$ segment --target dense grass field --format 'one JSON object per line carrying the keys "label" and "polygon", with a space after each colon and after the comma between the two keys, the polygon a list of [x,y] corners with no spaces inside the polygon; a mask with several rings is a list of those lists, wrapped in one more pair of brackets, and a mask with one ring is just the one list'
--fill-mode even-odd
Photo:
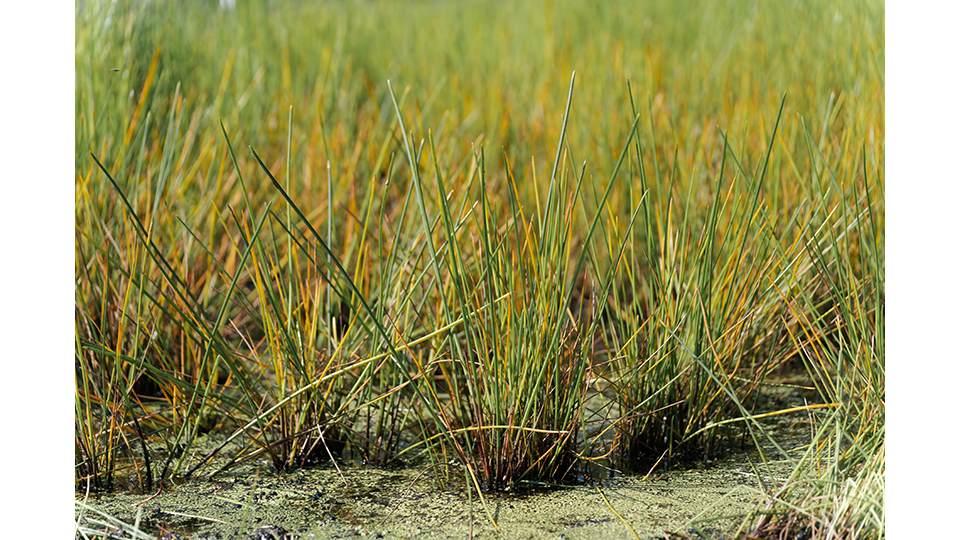
{"label": "dense grass field", "polygon": [[[884,28],[881,2],[326,2],[241,2],[229,9],[210,2],[80,2],[76,22],[76,485],[78,493],[134,490],[148,494],[244,464],[267,463],[278,476],[309,467],[423,467],[434,481],[486,502],[503,492],[597,480],[603,469],[643,475],[703,461],[744,443],[793,461],[790,479],[772,487],[741,529],[759,537],[883,537],[884,528]],[[810,443],[799,449],[782,448],[768,422],[789,415],[810,420]],[[800,404],[772,407],[764,390],[787,379],[808,391]]]}

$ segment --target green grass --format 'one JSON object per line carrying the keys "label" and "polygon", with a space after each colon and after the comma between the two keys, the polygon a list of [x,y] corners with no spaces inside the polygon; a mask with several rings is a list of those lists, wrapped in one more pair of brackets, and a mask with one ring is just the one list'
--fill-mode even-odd
{"label": "green grass", "polygon": [[[818,537],[841,538],[878,535],[884,528],[885,417],[885,351],[884,256],[878,200],[882,200],[876,176],[869,173],[864,160],[862,177],[849,182],[833,175],[829,164],[813,179],[827,191],[843,191],[848,202],[835,209],[834,227],[805,234],[805,244],[816,278],[817,292],[794,295],[787,300],[789,310],[800,324],[790,336],[822,401],[837,405],[819,424],[814,439],[800,460],[791,480],[772,499],[773,506],[791,508],[790,516],[766,518],[762,527],[789,534],[809,532]],[[818,164],[824,158],[813,150]]]}
{"label": "green grass", "polygon": [[[427,461],[438,481],[464,482],[479,491],[571,482],[593,465],[645,473],[716,455],[741,439],[798,462],[790,482],[774,488],[758,530],[877,536],[883,533],[883,7],[875,2],[677,2],[520,2],[510,6],[474,1],[458,3],[242,3],[230,11],[195,2],[91,2],[77,7],[76,180],[76,484],[113,490],[121,477],[146,488],[263,457],[281,472],[325,462],[386,465]],[[764,410],[763,385],[783,372],[800,372],[817,391],[817,401],[791,411]],[[765,427],[764,418],[787,413],[811,415],[817,435],[801,458],[782,448]]]}

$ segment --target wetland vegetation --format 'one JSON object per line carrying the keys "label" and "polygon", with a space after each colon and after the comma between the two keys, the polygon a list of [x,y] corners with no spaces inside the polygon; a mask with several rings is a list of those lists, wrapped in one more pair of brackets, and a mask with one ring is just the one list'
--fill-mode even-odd
{"label": "wetland vegetation", "polygon": [[884,28],[881,2],[458,2],[120,2],[78,3],[76,15],[75,472],[79,537],[277,536],[618,537],[878,538],[884,536]]}

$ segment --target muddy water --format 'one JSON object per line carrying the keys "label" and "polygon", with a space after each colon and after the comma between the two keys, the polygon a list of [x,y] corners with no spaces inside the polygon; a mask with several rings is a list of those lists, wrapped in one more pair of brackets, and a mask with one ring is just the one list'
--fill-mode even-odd
{"label": "muddy water", "polygon": [[[765,463],[756,450],[731,452],[723,459],[647,477],[618,475],[598,485],[583,485],[543,490],[522,495],[485,495],[485,505],[474,495],[471,502],[451,481],[452,489],[442,489],[433,483],[434,472],[425,466],[393,470],[362,468],[316,468],[280,475],[252,468],[225,473],[212,480],[195,480],[169,488],[151,498],[143,495],[115,493],[89,497],[86,502],[91,507],[128,523],[139,521],[141,529],[153,534],[175,533],[185,537],[216,538],[271,538],[252,533],[285,531],[309,538],[373,536],[390,538],[489,537],[498,536],[488,514],[494,518],[504,538],[632,538],[631,528],[641,537],[660,537],[669,532],[714,539],[735,531],[762,498],[761,492],[776,488],[791,472],[792,460],[768,453]],[[783,448],[799,448],[807,428],[803,418],[778,417],[772,430]]]}

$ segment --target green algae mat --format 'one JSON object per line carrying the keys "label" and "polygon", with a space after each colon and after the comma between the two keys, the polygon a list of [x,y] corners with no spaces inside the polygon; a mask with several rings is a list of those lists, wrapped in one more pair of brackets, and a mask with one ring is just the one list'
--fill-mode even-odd
{"label": "green algae mat", "polygon": [[98,511],[133,524],[139,518],[142,528],[159,535],[236,538],[287,532],[297,537],[333,537],[378,536],[391,538],[494,537],[498,534],[486,512],[491,512],[503,536],[527,538],[560,538],[633,537],[627,523],[642,537],[658,537],[670,532],[712,538],[736,527],[742,518],[756,507],[763,485],[782,481],[791,470],[786,462],[759,464],[727,459],[704,468],[675,471],[649,479],[629,476],[618,477],[600,486],[585,485],[534,491],[530,494],[487,496],[484,506],[476,497],[471,503],[457,491],[439,489],[428,480],[429,471],[411,468],[398,470],[317,468],[284,475],[240,476],[187,483],[153,497],[127,494],[88,498],[86,512],[95,516]]}
{"label": "green algae mat", "polygon": [[[139,539],[216,538],[409,538],[728,538],[755,516],[795,469],[797,454],[809,444],[811,417],[804,414],[767,417],[760,424],[765,434],[758,439],[763,455],[746,439],[742,446],[728,449],[723,457],[643,475],[629,475],[606,470],[591,475],[599,479],[574,485],[536,487],[521,493],[487,493],[482,500],[465,487],[463,478],[448,478],[444,486],[437,481],[442,475],[428,465],[388,468],[325,465],[277,474],[266,461],[241,464],[211,477],[191,479],[152,493],[103,493],[77,494],[78,537]],[[764,391],[772,407],[779,409],[802,402],[802,393],[788,386],[770,386]]]}

